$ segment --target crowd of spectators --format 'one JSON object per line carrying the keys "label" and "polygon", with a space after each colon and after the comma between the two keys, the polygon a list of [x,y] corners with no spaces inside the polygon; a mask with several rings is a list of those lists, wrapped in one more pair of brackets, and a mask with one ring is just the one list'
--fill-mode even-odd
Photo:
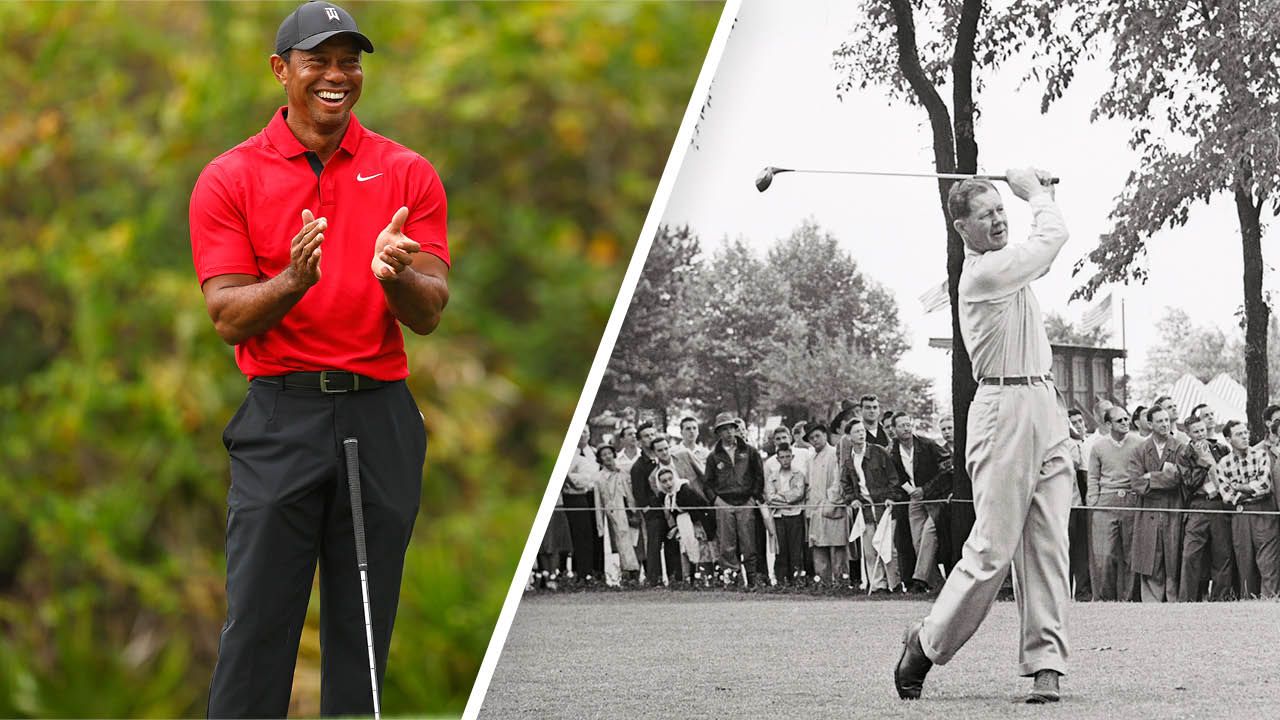
{"label": "crowd of spectators", "polygon": [[[544,538],[529,588],[557,589],[567,582],[579,586],[742,588],[822,586],[878,594],[923,594],[937,591],[959,556],[963,539],[950,528],[972,496],[954,491],[952,459],[954,424],[945,416],[930,430],[908,412],[883,411],[874,394],[845,402],[830,422],[811,421],[771,428],[758,448],[750,445],[744,420],[721,412],[709,426],[716,440],[708,447],[699,441],[703,423],[691,416],[680,419],[678,437],[665,435],[653,423],[621,424],[592,447],[590,430],[582,432],[558,505]],[[1076,476],[1069,529],[1073,593],[1081,600],[1199,601],[1280,595],[1280,519],[1273,489],[1280,474],[1280,404],[1264,411],[1268,436],[1251,446],[1247,425],[1234,418],[1219,426],[1210,407],[1200,404],[1179,422],[1175,402],[1167,396],[1132,411],[1104,401],[1097,406],[1092,433],[1083,411],[1069,411]]]}

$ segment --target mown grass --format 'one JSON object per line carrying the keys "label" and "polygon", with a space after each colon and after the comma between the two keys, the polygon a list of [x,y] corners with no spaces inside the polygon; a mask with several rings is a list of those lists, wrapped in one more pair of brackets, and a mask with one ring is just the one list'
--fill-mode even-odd
{"label": "mown grass", "polygon": [[905,702],[896,698],[891,675],[906,624],[927,614],[929,601],[683,592],[651,590],[630,592],[527,596],[517,615],[482,709],[481,717],[759,717],[1036,717],[1083,718],[1270,717],[1280,705],[1280,603],[1264,601],[1230,603],[1151,605],[1112,603],[1076,603],[1070,613],[1071,670],[1063,680],[1063,702],[1049,707],[1014,703],[1029,689],[1030,680],[1016,676],[1018,618],[1013,602],[998,602],[982,628],[948,666],[932,670],[921,701]]}

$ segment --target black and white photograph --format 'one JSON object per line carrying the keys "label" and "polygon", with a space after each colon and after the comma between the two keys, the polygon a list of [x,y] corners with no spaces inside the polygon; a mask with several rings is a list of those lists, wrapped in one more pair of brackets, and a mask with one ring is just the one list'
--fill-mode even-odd
{"label": "black and white photograph", "polygon": [[1280,705],[1280,509],[1280,323],[1273,315],[1277,254],[1267,243],[1280,209],[1280,5],[1276,0],[1121,1],[870,0],[799,4],[744,0],[738,8],[673,184],[654,201],[662,222],[638,247],[644,269],[622,286],[616,338],[608,331],[582,399],[552,486],[507,603],[520,603],[490,645],[480,717],[887,716],[1026,717],[1047,705],[1072,717],[1263,717]]}

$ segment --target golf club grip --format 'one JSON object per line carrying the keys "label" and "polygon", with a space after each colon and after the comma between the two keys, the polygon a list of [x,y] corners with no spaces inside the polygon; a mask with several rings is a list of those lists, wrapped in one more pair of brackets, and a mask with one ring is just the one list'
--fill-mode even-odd
{"label": "golf club grip", "polygon": [[346,462],[347,475],[358,565],[362,568],[367,567],[367,556],[359,471],[358,448],[358,440],[354,438],[346,438],[343,443]]}
{"label": "golf club grip", "polygon": [[[974,175],[975,179],[983,179],[983,180],[1008,182],[1007,176],[1003,175]],[[1055,177],[1049,178],[1049,184],[1054,185],[1059,184],[1061,178]]]}

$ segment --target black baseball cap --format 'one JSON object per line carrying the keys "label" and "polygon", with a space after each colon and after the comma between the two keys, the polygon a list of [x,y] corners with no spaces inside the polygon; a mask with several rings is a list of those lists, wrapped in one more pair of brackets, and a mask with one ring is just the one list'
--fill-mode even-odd
{"label": "black baseball cap", "polygon": [[335,4],[313,0],[300,6],[284,19],[278,30],[275,47],[276,55],[292,49],[310,50],[330,38],[343,33],[352,35],[356,38],[358,46],[367,53],[374,53],[374,48],[370,40],[358,30],[355,20],[348,12]]}

